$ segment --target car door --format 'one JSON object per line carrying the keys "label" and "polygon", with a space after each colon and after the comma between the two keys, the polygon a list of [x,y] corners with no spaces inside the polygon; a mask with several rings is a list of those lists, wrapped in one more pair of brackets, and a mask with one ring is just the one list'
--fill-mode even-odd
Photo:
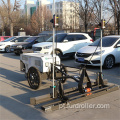
{"label": "car door", "polygon": [[61,50],[63,53],[63,54],[75,52],[74,47],[73,49],[75,42],[75,35],[70,35],[72,34],[68,35],[63,39],[61,43],[57,43],[57,48]]}
{"label": "car door", "polygon": [[[26,39],[29,41],[29,44],[27,45],[27,49],[32,49],[32,45],[35,44],[39,43],[38,40],[39,37],[33,37]],[[30,40],[28,40],[28,39],[29,39]]]}
{"label": "car door", "polygon": [[74,48],[75,52],[79,49],[83,47],[88,45],[90,43],[87,42],[88,40],[86,36],[78,34],[79,35],[75,35],[75,37]]}
{"label": "car door", "polygon": [[[115,49],[116,62],[116,63],[120,63],[120,47],[116,47]],[[115,45],[118,46],[116,45],[120,44],[120,39],[119,42]]]}

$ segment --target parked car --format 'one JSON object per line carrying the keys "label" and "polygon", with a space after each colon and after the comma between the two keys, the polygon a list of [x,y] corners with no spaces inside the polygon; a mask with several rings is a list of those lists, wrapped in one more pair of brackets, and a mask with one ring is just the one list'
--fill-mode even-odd
{"label": "parked car", "polygon": [[11,37],[12,36],[0,36],[0,42],[5,40]]}
{"label": "parked car", "polygon": [[17,43],[13,45],[11,45],[10,49],[12,49],[10,50],[16,54],[16,55],[20,55],[22,52],[23,54],[22,50],[31,49],[32,49],[32,45],[37,43],[44,42],[45,42],[48,37],[49,36],[43,35],[39,36],[34,36],[27,39],[23,42],[21,43]]}
{"label": "parked car", "polygon": [[[92,44],[92,39],[88,34],[82,33],[59,33],[55,35],[55,53],[61,58],[65,56],[73,56],[78,49],[85,46],[90,44],[91,42]],[[40,43],[33,45],[33,48],[32,48],[34,52],[46,54],[52,54],[53,50],[52,51],[52,46],[53,36],[51,37],[45,42]]]}
{"label": "parked car", "polygon": [[[103,45],[102,52],[102,64],[104,67],[109,69],[113,67],[115,63],[120,63],[120,35],[116,35],[114,36],[107,36],[102,38],[102,47]],[[75,60],[77,63],[91,65],[96,66],[100,66],[100,57],[101,53],[100,48],[100,39],[97,40],[88,46],[82,48],[77,51],[75,55]]]}
{"label": "parked car", "polygon": [[31,36],[15,36],[10,38],[9,38],[1,42],[0,43],[0,51],[6,52],[10,52],[10,46],[18,42],[22,42],[26,39],[30,37]]}

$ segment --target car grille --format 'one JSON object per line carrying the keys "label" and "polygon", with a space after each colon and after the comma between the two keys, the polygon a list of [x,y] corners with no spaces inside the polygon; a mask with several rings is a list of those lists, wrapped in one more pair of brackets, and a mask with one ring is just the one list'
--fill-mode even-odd
{"label": "car grille", "polygon": [[79,53],[77,52],[76,56],[78,57],[82,57],[86,58],[90,56],[91,56],[91,54],[85,53]]}
{"label": "car grille", "polygon": [[42,47],[33,47],[32,50],[35,51],[41,51],[42,49]]}

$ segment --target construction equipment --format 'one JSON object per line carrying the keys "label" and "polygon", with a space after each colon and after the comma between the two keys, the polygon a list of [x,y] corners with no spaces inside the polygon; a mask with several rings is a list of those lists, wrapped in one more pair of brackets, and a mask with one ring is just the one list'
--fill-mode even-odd
{"label": "construction equipment", "polygon": [[[74,104],[79,103],[86,100],[102,95],[119,89],[120,88],[116,85],[107,85],[107,80],[103,80],[103,77],[101,73],[99,72],[97,75],[97,79],[93,82],[92,83],[87,73],[85,66],[80,67],[82,68],[77,68],[75,69],[82,70],[81,74],[77,75],[79,76],[74,75],[72,76],[68,74],[66,69],[67,67],[72,68],[69,66],[59,65],[55,64],[54,66],[55,74],[54,79],[55,77],[54,95],[54,99],[52,95],[52,93],[45,95],[33,98],[30,99],[30,103],[33,105],[39,104],[43,104],[41,106],[42,110],[46,112],[49,111],[53,111],[61,108],[58,107],[64,103],[66,106],[69,102],[71,105]],[[78,83],[78,86],[73,88],[71,88],[64,90],[63,84],[65,83],[67,79],[71,79]],[[61,73],[61,77],[60,75],[57,75],[57,73]],[[51,88],[53,88],[52,85]]]}
{"label": "construction equipment", "polygon": [[[70,66],[65,66],[61,64],[59,57],[54,54],[54,36],[53,38],[53,55],[45,55],[37,53],[25,54],[21,55],[21,62],[20,60],[21,66],[21,71],[24,71],[28,80],[28,82],[31,88],[33,89],[37,89],[40,87],[42,78],[43,79],[53,79],[53,85],[51,86],[53,93],[52,93],[38,97],[32,98],[31,97],[30,102],[32,105],[41,104],[39,103],[43,104],[41,106],[42,110],[46,111],[50,111],[54,110],[59,109],[59,106],[64,103],[66,106],[69,102],[72,105],[98,96],[114,91],[119,89],[120,88],[116,85],[107,85],[107,80],[103,80],[102,70],[102,66],[101,65],[101,70],[97,75],[97,79],[93,82],[91,82],[91,81],[86,70],[86,67],[84,66],[79,67],[81,68],[75,68],[82,71],[81,74],[75,75],[69,75],[66,68],[68,67],[71,68]],[[77,87],[71,88],[64,90],[64,86],[63,85],[66,81],[67,79],[71,79],[77,82]],[[53,26],[53,37],[55,33],[55,26]],[[53,10],[53,18],[55,18],[55,10]],[[54,0],[53,1],[53,6],[55,6],[55,4]],[[102,48],[102,42],[101,44],[101,50]],[[101,28],[101,32],[102,34],[102,30]],[[101,34],[101,38],[102,40],[102,36]],[[102,59],[102,55],[101,53],[101,57]]]}

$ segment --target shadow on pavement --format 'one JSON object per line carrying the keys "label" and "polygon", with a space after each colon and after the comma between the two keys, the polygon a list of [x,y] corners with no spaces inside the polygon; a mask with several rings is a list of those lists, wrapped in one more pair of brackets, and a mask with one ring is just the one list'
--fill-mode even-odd
{"label": "shadow on pavement", "polygon": [[[1,106],[8,111],[13,113],[13,116],[15,116],[17,120],[19,117],[19,119],[30,120],[47,120],[47,119],[43,117],[42,113],[39,113],[41,112],[33,108],[18,101],[9,97],[8,97],[1,95],[0,96],[1,101],[0,104]],[[7,116],[7,114],[5,113],[0,115],[2,116],[0,118],[3,119],[10,119],[12,118],[7,118],[11,116]],[[1,112],[2,113],[2,110]]]}

